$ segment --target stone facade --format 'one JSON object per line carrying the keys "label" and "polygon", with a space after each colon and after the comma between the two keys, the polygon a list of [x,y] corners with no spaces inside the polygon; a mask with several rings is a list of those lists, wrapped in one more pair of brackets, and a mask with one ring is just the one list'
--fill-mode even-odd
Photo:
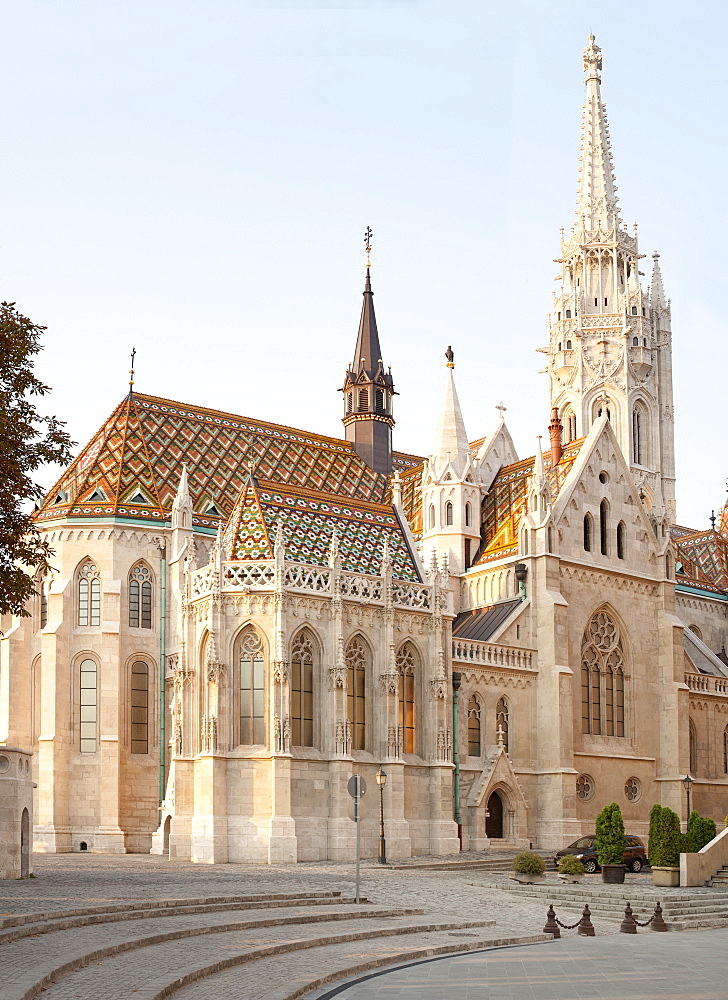
{"label": "stone facade", "polygon": [[15,879],[29,877],[32,873],[33,783],[31,775],[31,753],[17,747],[0,744],[0,879]]}

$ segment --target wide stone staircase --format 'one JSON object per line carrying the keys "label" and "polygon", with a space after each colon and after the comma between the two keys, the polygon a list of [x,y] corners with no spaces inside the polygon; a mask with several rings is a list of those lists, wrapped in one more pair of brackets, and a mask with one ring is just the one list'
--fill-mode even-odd
{"label": "wide stone staircase", "polygon": [[29,1000],[42,994],[45,1000],[158,1000],[175,995],[176,1000],[255,996],[256,1000],[291,1000],[331,982],[383,966],[458,952],[551,940],[541,932],[516,936],[512,932],[498,933],[493,919],[467,920],[436,918],[417,908],[383,908],[330,891],[215,896],[190,899],[153,899],[108,903],[57,910],[51,914],[27,913],[0,918],[0,1000]]}
{"label": "wide stone staircase", "polygon": [[[469,871],[496,874],[503,874],[511,871],[513,858],[522,848],[505,847],[481,852],[467,852],[466,854],[447,856],[437,860],[418,861],[417,858],[391,862],[389,867],[396,870],[415,870],[433,872]],[[555,870],[553,859],[554,851],[532,851],[543,857],[547,865],[547,870]]]}
{"label": "wide stone staircase", "polygon": [[728,926],[728,891],[704,889],[665,889],[652,886],[647,882],[610,886],[595,881],[591,884],[560,885],[546,884],[502,885],[503,890],[510,894],[544,900],[544,914],[549,904],[553,903],[558,916],[565,922],[569,922],[560,913],[560,907],[567,916],[577,915],[588,902],[594,924],[598,932],[597,917],[621,922],[627,902],[631,904],[638,920],[645,921],[651,916],[657,901],[661,903],[664,919],[670,931],[694,930]]}

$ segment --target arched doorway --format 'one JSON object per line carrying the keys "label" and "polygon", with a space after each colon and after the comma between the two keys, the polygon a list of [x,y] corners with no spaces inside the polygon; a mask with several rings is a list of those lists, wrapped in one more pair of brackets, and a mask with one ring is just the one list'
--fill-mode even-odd
{"label": "arched doorway", "polygon": [[489,839],[503,839],[503,802],[499,793],[495,790],[490,796],[487,803],[486,826],[486,837]]}
{"label": "arched doorway", "polygon": [[29,813],[27,807],[22,811],[21,822],[21,878],[25,878],[29,877],[30,871],[30,832]]}

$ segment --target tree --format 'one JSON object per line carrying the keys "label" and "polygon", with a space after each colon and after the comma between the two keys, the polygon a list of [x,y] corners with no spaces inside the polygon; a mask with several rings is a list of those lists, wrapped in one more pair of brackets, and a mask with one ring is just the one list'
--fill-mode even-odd
{"label": "tree", "polygon": [[32,473],[45,463],[68,463],[73,444],[64,428],[65,424],[53,416],[41,416],[36,409],[35,397],[43,396],[51,390],[34,375],[34,356],[42,350],[40,340],[44,329],[17,311],[14,303],[3,302],[0,306],[0,484],[0,614],[11,613],[26,617],[25,604],[35,591],[34,578],[26,570],[47,572],[53,551],[36,527],[29,506],[44,495],[41,486],[33,481]]}
{"label": "tree", "polygon": [[626,839],[620,806],[613,802],[603,808],[596,818],[596,832],[598,861],[601,866],[608,864],[623,864],[626,845]]}

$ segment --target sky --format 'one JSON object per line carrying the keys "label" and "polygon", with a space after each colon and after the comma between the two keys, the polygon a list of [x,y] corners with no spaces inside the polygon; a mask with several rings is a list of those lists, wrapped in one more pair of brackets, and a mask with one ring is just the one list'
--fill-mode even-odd
{"label": "sky", "polygon": [[[622,218],[639,224],[641,253],[659,251],[666,293],[672,302],[679,522],[702,529],[725,500],[726,262],[722,238],[727,220],[724,38],[728,16],[724,4],[613,0],[607,3],[442,0],[252,1],[243,0],[28,0],[4,5],[0,95],[4,151],[0,159],[0,295],[47,329],[37,373],[54,388],[44,407],[64,419],[79,446],[89,439],[126,393],[130,352],[135,346],[137,390],[341,437],[343,372],[353,356],[364,275],[363,230],[373,227],[372,277],[383,356],[397,383],[395,448],[427,455],[444,386],[444,350],[453,344],[459,395],[470,440],[492,430],[502,400],[519,455],[530,456],[549,421],[547,379],[540,374],[561,226],[570,227],[574,212],[583,85],[581,53],[591,31],[603,51],[602,93],[608,109]],[[44,469],[41,481],[50,488],[58,470]]]}

